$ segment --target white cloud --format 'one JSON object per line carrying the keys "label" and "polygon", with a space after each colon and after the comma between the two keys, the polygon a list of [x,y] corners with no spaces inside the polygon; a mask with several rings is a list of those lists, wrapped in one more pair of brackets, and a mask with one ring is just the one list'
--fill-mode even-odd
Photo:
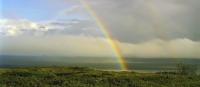
{"label": "white cloud", "polygon": [[44,26],[41,24],[24,19],[18,20],[17,20],[1,19],[0,22],[0,28],[1,34],[3,34],[7,36],[15,36],[20,35],[26,32],[27,31],[47,31],[48,29]]}
{"label": "white cloud", "polygon": [[37,36],[52,35],[63,35],[67,34],[76,35],[85,34],[97,36],[101,35],[101,33],[99,33],[99,31],[96,25],[96,24],[91,21],[87,20],[80,20],[76,19],[61,21],[56,20],[40,22],[28,21],[30,20],[22,19],[15,20],[9,19],[0,19],[0,36],[18,36],[22,35],[31,36]]}

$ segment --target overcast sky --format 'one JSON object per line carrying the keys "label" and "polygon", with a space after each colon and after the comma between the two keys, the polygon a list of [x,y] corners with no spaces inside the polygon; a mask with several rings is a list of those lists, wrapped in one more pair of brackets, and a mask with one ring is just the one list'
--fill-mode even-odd
{"label": "overcast sky", "polygon": [[[113,52],[107,43],[105,42],[107,38],[104,36],[94,20],[89,13],[78,0],[1,0],[0,5],[1,5],[0,9],[1,13],[0,18],[0,42],[1,48],[0,53],[8,55],[38,55],[42,54],[47,55],[60,55],[73,56],[77,55],[84,56],[113,56]],[[200,58],[200,10],[200,0],[86,0],[88,3],[107,27],[109,31],[120,46],[122,51],[125,56],[142,57],[169,57],[192,58]]]}

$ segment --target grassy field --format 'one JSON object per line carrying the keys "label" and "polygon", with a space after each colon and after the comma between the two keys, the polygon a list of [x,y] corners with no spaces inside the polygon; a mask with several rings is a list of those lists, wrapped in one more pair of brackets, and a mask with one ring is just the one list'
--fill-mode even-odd
{"label": "grassy field", "polygon": [[30,67],[28,68],[1,68],[0,71],[0,87],[200,87],[200,76],[198,75],[182,75],[171,73],[139,73],[128,71],[108,71],[96,70],[87,68],[73,67]]}

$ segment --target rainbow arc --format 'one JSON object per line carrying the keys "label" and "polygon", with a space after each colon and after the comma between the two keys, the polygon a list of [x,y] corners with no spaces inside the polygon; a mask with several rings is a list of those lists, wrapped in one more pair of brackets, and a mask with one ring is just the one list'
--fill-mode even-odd
{"label": "rainbow arc", "polygon": [[113,39],[112,35],[109,31],[106,25],[96,13],[90,5],[86,0],[80,0],[81,3],[91,16],[96,23],[97,25],[104,35],[106,37],[107,41],[111,47],[116,57],[118,62],[120,65],[120,69],[125,71],[128,70],[128,66],[124,57],[118,44],[116,40]]}

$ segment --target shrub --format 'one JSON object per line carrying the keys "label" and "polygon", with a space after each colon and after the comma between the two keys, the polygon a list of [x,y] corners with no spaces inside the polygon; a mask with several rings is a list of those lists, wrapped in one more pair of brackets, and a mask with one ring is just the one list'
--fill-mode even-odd
{"label": "shrub", "polygon": [[196,65],[184,64],[178,64],[177,67],[177,73],[181,74],[182,75],[196,75],[197,73],[197,69],[198,69]]}

